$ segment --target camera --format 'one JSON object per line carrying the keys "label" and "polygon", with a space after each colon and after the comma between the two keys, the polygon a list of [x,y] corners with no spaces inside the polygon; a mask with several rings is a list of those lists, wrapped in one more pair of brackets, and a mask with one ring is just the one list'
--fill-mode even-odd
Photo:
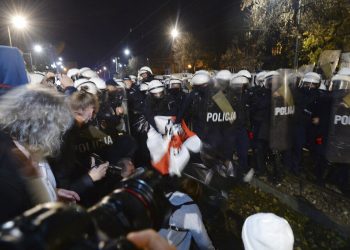
{"label": "camera", "polygon": [[[107,174],[107,176],[118,177],[120,176],[121,172],[121,167],[119,166],[112,165],[108,165]],[[98,167],[100,165],[105,163],[106,161],[101,158],[102,157],[95,153],[92,153],[91,156],[94,157],[95,161],[95,166],[93,167]]]}
{"label": "camera", "polygon": [[129,232],[148,228],[152,228],[158,230],[166,224],[171,213],[171,206],[165,196],[162,187],[164,180],[157,172],[149,171],[131,177],[122,181],[122,186],[93,206],[87,209],[75,204],[51,203],[39,205],[27,211],[22,215],[2,225],[0,229],[0,249],[18,250],[37,249],[41,250],[48,249],[52,250],[65,249],[101,249],[105,250],[110,249],[134,249],[132,244],[126,241],[124,237]]}

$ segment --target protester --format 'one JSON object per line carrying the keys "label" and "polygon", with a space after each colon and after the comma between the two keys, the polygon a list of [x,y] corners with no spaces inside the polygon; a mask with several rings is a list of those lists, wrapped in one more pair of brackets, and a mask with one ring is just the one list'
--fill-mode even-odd
{"label": "protester", "polygon": [[19,50],[15,48],[4,46],[0,46],[0,95],[6,92],[15,87],[26,84],[29,82],[25,69],[25,65],[24,60]]}
{"label": "protester", "polygon": [[[61,136],[69,127],[73,120],[69,107],[64,103],[64,98],[56,92],[48,89],[23,87],[13,89],[1,97],[0,102],[0,119],[1,149],[0,166],[0,198],[3,202],[0,214],[2,222],[15,216],[35,205],[44,202],[51,201],[49,192],[45,186],[44,180],[40,175],[37,168],[39,162],[43,161],[48,156],[56,154],[60,149]],[[80,199],[75,194],[68,192],[71,196],[71,200]],[[59,197],[62,192],[56,193]]]}

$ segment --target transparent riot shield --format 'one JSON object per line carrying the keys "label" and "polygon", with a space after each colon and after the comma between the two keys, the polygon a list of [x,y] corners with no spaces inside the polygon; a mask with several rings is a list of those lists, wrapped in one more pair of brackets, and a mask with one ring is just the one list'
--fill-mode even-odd
{"label": "transparent riot shield", "polygon": [[293,96],[290,86],[289,77],[288,79],[289,72],[284,70],[279,70],[279,72],[272,75],[266,79],[266,84],[271,90],[271,109],[270,128],[270,132],[269,137],[270,147],[272,150],[285,151],[291,147],[292,135],[292,129],[294,118],[295,108]]}
{"label": "transparent riot shield", "polygon": [[322,69],[323,72],[326,79],[330,79],[335,71],[339,62],[339,58],[341,53],[341,50],[326,50],[322,52],[319,58],[318,65],[318,67]]}
{"label": "transparent riot shield", "polygon": [[[247,116],[246,113],[246,107],[243,93],[244,85],[249,83],[247,78],[241,78],[227,84],[226,83],[222,85],[219,82],[216,87],[210,86],[206,93],[206,98],[197,104],[196,110],[200,110],[196,112],[197,118],[203,121],[202,126],[194,126],[194,132],[198,133],[203,142],[206,146],[201,149],[201,159],[208,168],[215,168],[218,173],[222,176],[234,176],[234,171],[232,162],[234,153],[237,148],[234,141],[240,140],[240,137],[247,137],[247,134],[245,125]],[[197,117],[202,115],[203,117]]]}
{"label": "transparent riot shield", "polygon": [[331,85],[331,89],[332,91],[331,95],[332,101],[330,118],[328,139],[327,143],[326,156],[329,161],[335,163],[350,163],[350,96],[350,76],[341,76],[333,78]]}

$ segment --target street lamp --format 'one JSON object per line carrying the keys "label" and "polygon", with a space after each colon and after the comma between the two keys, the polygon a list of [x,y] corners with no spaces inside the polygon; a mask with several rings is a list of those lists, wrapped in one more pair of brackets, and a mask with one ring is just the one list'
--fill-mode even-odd
{"label": "street lamp", "polygon": [[[16,15],[11,18],[11,22],[9,23],[13,24],[11,25],[17,29],[24,29],[28,26],[28,22],[25,17],[20,15]],[[11,48],[12,46],[12,41],[11,34],[10,25],[7,26],[8,31],[9,41]]]}
{"label": "street lamp", "polygon": [[42,46],[37,44],[37,45],[34,46],[34,51],[37,53],[41,53],[43,51],[43,47]]}
{"label": "street lamp", "polygon": [[130,51],[127,47],[124,51],[124,53],[127,57],[128,56],[130,55]]}
{"label": "street lamp", "polygon": [[172,38],[174,39],[178,37],[179,35],[179,31],[175,28],[173,28],[170,34],[171,34]]}

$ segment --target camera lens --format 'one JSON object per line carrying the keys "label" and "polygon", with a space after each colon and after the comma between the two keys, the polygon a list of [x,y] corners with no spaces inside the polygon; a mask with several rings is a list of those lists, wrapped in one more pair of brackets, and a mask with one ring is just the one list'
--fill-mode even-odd
{"label": "camera lens", "polygon": [[[159,191],[153,176],[147,183],[146,181],[141,179],[128,179],[123,182],[123,187],[114,191],[113,193],[105,197],[101,202],[97,204],[88,211],[94,219],[99,229],[105,233],[108,237],[113,238],[122,235],[126,235],[128,232],[138,230],[149,228],[160,229],[169,208],[169,204],[160,189]],[[156,186],[152,186],[153,183]]]}

